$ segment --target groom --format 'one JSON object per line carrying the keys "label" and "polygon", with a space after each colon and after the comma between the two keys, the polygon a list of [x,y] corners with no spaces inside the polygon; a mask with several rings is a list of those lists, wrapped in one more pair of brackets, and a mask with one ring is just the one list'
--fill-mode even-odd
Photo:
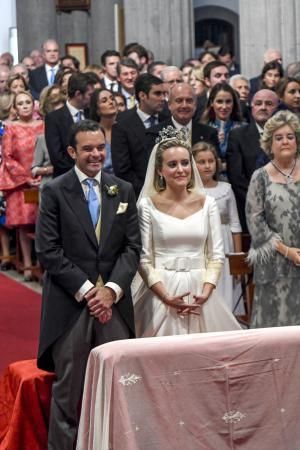
{"label": "groom", "polygon": [[130,184],[101,171],[105,157],[105,138],[97,123],[89,120],[85,120],[73,125],[70,136],[69,154],[75,160],[75,166],[70,171],[46,184],[42,192],[40,211],[37,226],[36,250],[39,259],[45,270],[40,337],[38,357],[38,366],[44,370],[55,371],[57,379],[53,384],[48,444],[48,450],[72,450],[76,441],[80,407],[86,365],[90,350],[96,346],[110,341],[134,337],[134,321],[130,287],[132,279],[137,269],[141,245],[134,191]]}

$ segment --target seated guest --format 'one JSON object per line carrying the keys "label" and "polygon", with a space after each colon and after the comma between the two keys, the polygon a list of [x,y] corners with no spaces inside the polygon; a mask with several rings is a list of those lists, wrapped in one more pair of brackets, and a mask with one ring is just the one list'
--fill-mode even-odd
{"label": "seated guest", "polygon": [[253,172],[259,167],[265,164],[268,160],[261,148],[260,143],[260,135],[262,134],[265,124],[278,108],[279,101],[277,96],[273,91],[267,90],[260,90],[254,96],[251,103],[252,121],[248,124],[242,127],[232,130],[229,134],[226,156],[228,180],[232,186],[237,202],[239,216],[243,232],[247,232],[247,228],[245,214],[245,204],[248,187]]}
{"label": "seated guest", "polygon": [[249,253],[249,260],[254,266],[254,281],[255,285],[253,309],[251,324],[252,328],[300,325],[300,197],[299,193],[300,171],[299,153],[300,149],[299,134],[300,123],[298,117],[289,111],[279,111],[266,122],[261,139],[261,145],[271,161],[253,173],[247,194],[246,211],[248,227],[251,235],[251,247]]}

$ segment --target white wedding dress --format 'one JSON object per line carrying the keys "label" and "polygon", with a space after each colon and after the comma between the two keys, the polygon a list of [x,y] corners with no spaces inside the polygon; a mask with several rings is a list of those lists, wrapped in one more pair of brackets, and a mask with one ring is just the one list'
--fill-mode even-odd
{"label": "white wedding dress", "polygon": [[215,200],[207,195],[202,209],[184,219],[179,219],[159,211],[148,196],[140,201],[138,208],[143,247],[141,258],[140,270],[144,283],[138,275],[132,285],[137,337],[161,336],[205,332],[232,330],[241,328],[238,323],[224,302],[218,298],[214,290],[209,299],[199,310],[201,315],[191,314],[183,317],[178,315],[176,309],[165,305],[159,298],[155,296],[150,287],[158,281],[162,281],[170,295],[176,295],[190,292],[189,296],[185,297],[185,301],[190,304],[194,302],[193,295],[201,295],[203,282],[210,282],[216,284],[224,256],[220,219]]}

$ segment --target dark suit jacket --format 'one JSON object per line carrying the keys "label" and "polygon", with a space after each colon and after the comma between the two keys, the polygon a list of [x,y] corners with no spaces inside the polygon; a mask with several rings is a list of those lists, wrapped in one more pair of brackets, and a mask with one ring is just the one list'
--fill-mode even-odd
{"label": "dark suit jacket", "polygon": [[[206,141],[212,143],[218,149],[219,145],[218,136],[216,129],[204,124],[196,123],[198,122],[192,122],[192,145],[193,145],[200,141]],[[171,117],[163,122],[156,126],[152,127],[146,131],[146,143],[145,143],[149,159],[149,157],[153,148],[155,144],[155,141],[158,136],[160,131],[164,128],[170,126],[174,126]]]}
{"label": "dark suit jacket", "polygon": [[46,115],[45,120],[45,134],[46,142],[51,162],[54,168],[53,178],[66,172],[74,166],[74,162],[67,152],[68,138],[70,129],[74,122],[69,110],[65,104],[63,107]]}
{"label": "dark suit jacket", "polygon": [[133,108],[118,115],[118,122],[113,126],[112,133],[111,146],[112,160],[114,172],[117,176],[133,184],[133,186],[137,197],[138,196],[144,183],[148,160],[148,154],[145,147],[145,142],[146,128],[138,115],[135,108]]}
{"label": "dark suit jacket", "polygon": [[259,140],[260,138],[256,124],[253,120],[250,124],[232,130],[229,134],[227,150],[226,154],[228,179],[231,184],[236,197],[239,216],[243,231],[247,232],[247,228],[245,216],[245,204],[248,187],[253,173],[259,166],[258,161],[263,152],[260,146]]}
{"label": "dark suit jacket", "polygon": [[[101,204],[102,214],[100,244],[98,244],[85,197],[74,169],[46,184],[42,191],[40,211],[36,229],[36,249],[38,258],[46,271],[43,286],[43,297],[40,338],[38,356],[38,367],[48,370],[53,370],[53,363],[51,355],[51,345],[75,323],[83,308],[87,307],[85,300],[77,302],[74,295],[88,279],[95,284],[100,273],[104,283],[111,281],[119,285],[124,290],[124,297],[115,305],[128,326],[132,337],[134,337],[134,320],[130,286],[137,269],[141,246],[135,197],[131,185],[113,176],[101,172],[102,195]],[[108,196],[105,190],[105,186],[118,185],[119,191],[116,196]],[[128,204],[127,210],[121,214],[116,214],[120,202]]]}
{"label": "dark suit jacket", "polygon": [[42,89],[48,85],[48,81],[46,72],[45,65],[43,65],[31,71],[29,71],[29,87],[32,94],[35,99],[39,99],[40,91],[41,93]]}

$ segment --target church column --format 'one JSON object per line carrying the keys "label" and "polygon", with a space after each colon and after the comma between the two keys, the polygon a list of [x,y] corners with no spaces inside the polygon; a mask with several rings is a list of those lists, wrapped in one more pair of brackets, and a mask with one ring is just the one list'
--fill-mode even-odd
{"label": "church column", "polygon": [[43,42],[49,38],[57,38],[56,18],[55,1],[26,0],[16,1],[16,11],[18,34],[18,40],[19,58],[20,60],[32,50],[38,48],[40,49]]}
{"label": "church column", "polygon": [[125,30],[126,43],[133,42],[138,42],[150,50],[154,51],[155,59],[165,61],[169,64],[180,65],[186,59],[193,56],[194,44],[194,30],[193,1],[191,0],[130,0],[124,0]]}
{"label": "church column", "polygon": [[261,71],[263,63],[263,54],[267,48],[276,48],[280,49],[283,55],[283,62],[284,66],[300,59],[300,33],[298,24],[300,23],[300,5],[298,0],[240,0],[240,42],[242,71],[246,76],[250,77],[258,75]]}

